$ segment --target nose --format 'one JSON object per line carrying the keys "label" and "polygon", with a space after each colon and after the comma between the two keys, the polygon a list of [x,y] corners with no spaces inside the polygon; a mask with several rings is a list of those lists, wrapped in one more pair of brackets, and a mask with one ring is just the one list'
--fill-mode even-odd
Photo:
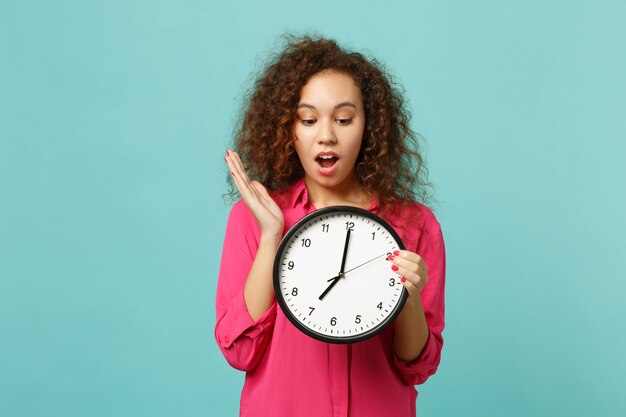
{"label": "nose", "polygon": [[320,123],[320,129],[318,137],[318,144],[333,144],[337,142],[333,126],[331,121],[327,121]]}

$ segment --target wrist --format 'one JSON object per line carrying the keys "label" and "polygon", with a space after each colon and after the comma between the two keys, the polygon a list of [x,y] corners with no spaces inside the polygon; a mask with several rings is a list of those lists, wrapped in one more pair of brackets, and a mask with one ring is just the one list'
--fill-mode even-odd
{"label": "wrist", "polygon": [[269,245],[273,245],[278,246],[282,238],[281,234],[280,233],[268,232],[262,232],[261,235],[260,239],[260,243]]}
{"label": "wrist", "polygon": [[423,309],[419,295],[412,297],[408,297],[403,308],[402,309],[399,316],[413,316],[423,310]]}

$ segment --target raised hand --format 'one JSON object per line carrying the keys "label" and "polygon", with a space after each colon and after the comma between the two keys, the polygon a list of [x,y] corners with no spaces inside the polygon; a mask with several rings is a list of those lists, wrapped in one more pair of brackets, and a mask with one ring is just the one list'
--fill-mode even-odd
{"label": "raised hand", "polygon": [[281,237],[284,224],[284,218],[281,210],[262,184],[256,181],[250,181],[244,169],[243,164],[238,154],[232,151],[228,151],[225,160],[229,167],[235,184],[248,208],[252,213],[260,227],[262,235],[275,236]]}

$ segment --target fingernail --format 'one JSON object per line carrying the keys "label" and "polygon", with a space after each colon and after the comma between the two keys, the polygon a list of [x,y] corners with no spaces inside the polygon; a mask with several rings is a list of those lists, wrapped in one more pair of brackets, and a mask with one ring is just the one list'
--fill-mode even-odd
{"label": "fingernail", "polygon": [[227,158],[225,157],[224,156],[224,161],[227,162]]}
{"label": "fingernail", "polygon": [[401,276],[401,281],[402,283],[406,282],[406,278],[402,277]]}
{"label": "fingernail", "polygon": [[399,251],[395,251],[394,250],[393,255],[398,256],[399,255]]}
{"label": "fingernail", "polygon": [[393,265],[392,264],[391,269],[394,271],[398,271],[399,268],[397,267],[399,266]]}
{"label": "fingernail", "polygon": [[234,172],[231,171],[231,175],[234,176]]}
{"label": "fingernail", "polygon": [[391,260],[395,259],[396,258],[392,255],[391,255],[386,259]]}
{"label": "fingernail", "polygon": [[230,155],[230,150],[227,149],[226,151],[227,155]]}

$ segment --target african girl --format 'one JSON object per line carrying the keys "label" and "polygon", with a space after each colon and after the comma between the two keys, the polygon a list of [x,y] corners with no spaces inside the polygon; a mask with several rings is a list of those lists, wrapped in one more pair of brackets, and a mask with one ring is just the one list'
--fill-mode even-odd
{"label": "african girl", "polygon": [[[332,40],[305,38],[289,39],[284,49],[257,79],[235,139],[234,149],[224,157],[241,200],[232,207],[227,226],[217,289],[215,339],[229,364],[247,373],[240,403],[242,416],[360,416],[416,416],[416,384],[422,384],[438,367],[443,340],[444,312],[445,249],[440,225],[426,203],[428,183],[416,137],[408,127],[409,119],[402,96],[376,61],[367,59],[361,54],[344,50]],[[323,343],[300,332],[286,318],[275,300],[272,279],[273,261],[282,236],[301,218],[317,209],[337,205],[356,206],[378,214],[394,227],[407,248],[389,257],[389,268],[398,275],[410,296],[393,324],[377,335],[356,344],[338,345]]]}

